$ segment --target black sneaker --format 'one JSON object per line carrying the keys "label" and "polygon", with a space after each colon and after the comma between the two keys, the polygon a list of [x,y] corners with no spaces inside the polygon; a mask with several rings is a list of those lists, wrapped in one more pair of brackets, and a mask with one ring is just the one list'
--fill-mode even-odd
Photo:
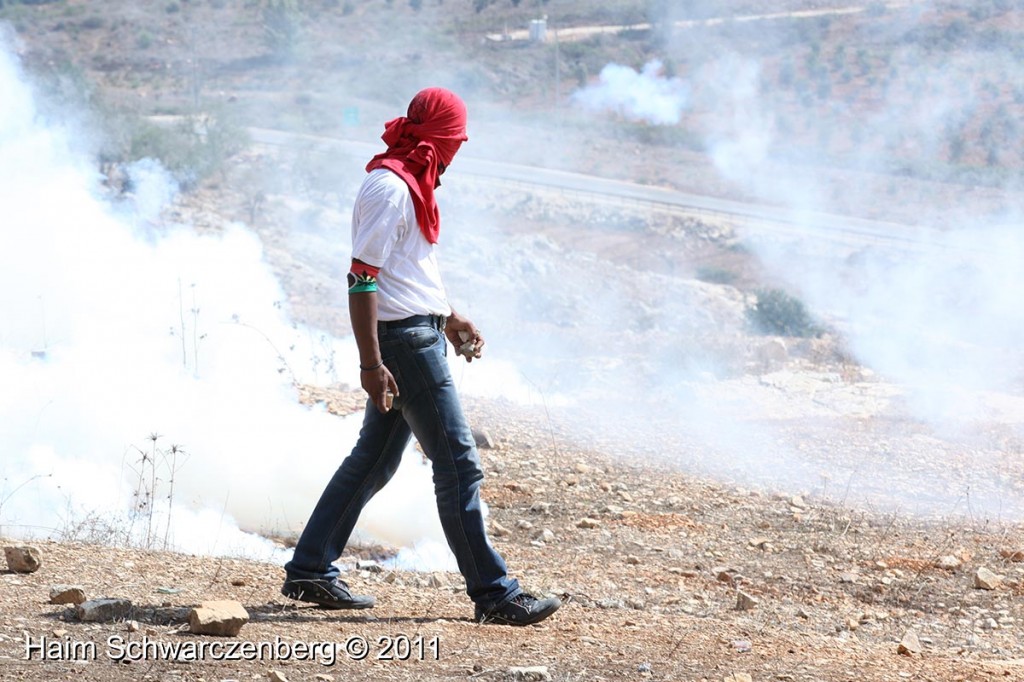
{"label": "black sneaker", "polygon": [[556,597],[551,597],[539,599],[524,592],[519,594],[503,605],[486,610],[477,605],[475,615],[477,621],[481,623],[491,623],[522,626],[538,623],[553,614],[561,605],[561,601]]}
{"label": "black sneaker", "polygon": [[347,584],[343,580],[309,579],[288,579],[282,587],[281,593],[288,598],[316,604],[323,608],[336,609],[363,609],[372,608],[375,604],[375,598],[371,596],[357,595],[352,595]]}

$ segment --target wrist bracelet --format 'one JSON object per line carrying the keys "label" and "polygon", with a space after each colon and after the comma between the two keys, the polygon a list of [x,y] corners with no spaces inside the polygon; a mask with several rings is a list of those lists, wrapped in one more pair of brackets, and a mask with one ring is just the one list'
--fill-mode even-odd
{"label": "wrist bracelet", "polygon": [[384,362],[382,359],[379,363],[371,367],[365,367],[360,364],[360,369],[363,371],[372,371],[377,369],[383,366]]}

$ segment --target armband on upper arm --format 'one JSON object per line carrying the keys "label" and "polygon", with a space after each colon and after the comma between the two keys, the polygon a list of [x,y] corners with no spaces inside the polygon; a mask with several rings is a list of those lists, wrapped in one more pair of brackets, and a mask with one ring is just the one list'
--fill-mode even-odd
{"label": "armband on upper arm", "polygon": [[378,288],[377,283],[377,278],[380,268],[372,266],[356,259],[353,259],[350,271],[347,276],[349,288],[348,290],[349,294],[360,293],[376,292]]}

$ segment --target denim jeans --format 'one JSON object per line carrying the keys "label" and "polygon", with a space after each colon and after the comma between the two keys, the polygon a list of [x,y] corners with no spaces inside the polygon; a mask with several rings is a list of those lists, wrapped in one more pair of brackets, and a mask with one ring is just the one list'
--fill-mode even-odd
{"label": "denim jeans", "polygon": [[332,562],[342,554],[364,505],[389,481],[396,471],[411,436],[415,436],[432,465],[434,487],[441,525],[466,583],[468,596],[478,605],[487,608],[501,605],[521,592],[518,582],[508,577],[505,563],[487,539],[479,493],[483,475],[473,436],[463,413],[446,358],[447,346],[443,333],[435,326],[379,328],[378,335],[383,360],[400,388],[391,411],[382,415],[369,400],[357,443],[330,480],[300,537],[291,561],[284,566],[289,579],[334,579],[340,571]]}

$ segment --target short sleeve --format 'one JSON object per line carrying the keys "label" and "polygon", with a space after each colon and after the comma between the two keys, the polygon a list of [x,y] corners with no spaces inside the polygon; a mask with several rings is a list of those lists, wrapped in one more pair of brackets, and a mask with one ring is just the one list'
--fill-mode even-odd
{"label": "short sleeve", "polygon": [[352,257],[378,268],[383,266],[398,239],[404,218],[402,211],[391,202],[385,201],[368,202],[358,208],[353,220],[352,245]]}
{"label": "short sleeve", "polygon": [[406,183],[387,170],[376,170],[369,175],[357,198],[353,213],[352,230],[352,258],[379,268],[383,266],[395,245],[407,228],[407,205],[411,204]]}

